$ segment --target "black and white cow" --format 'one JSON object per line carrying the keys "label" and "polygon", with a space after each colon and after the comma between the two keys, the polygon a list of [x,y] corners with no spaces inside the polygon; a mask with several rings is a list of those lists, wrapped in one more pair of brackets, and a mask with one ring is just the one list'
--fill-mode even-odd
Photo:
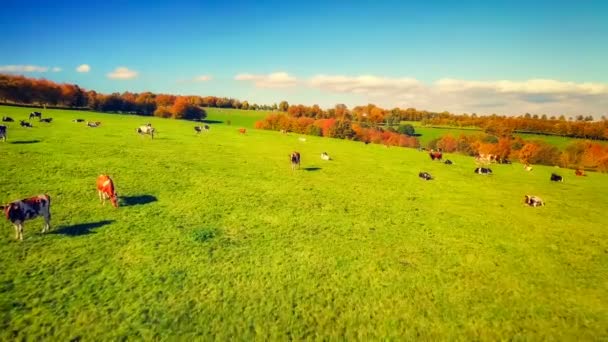
{"label": "black and white cow", "polygon": [[45,119],[40,119],[39,122],[50,123],[51,123],[53,119],[51,118],[43,118]]}
{"label": "black and white cow", "polygon": [[533,207],[542,206],[546,205],[545,204],[544,202],[540,197],[528,195],[525,195],[524,200],[525,204],[526,204]]}
{"label": "black and white cow", "polygon": [[86,120],[82,119],[75,119],[73,120],[72,121],[72,122],[77,123],[83,122]]}
{"label": "black and white cow", "polygon": [[138,127],[136,131],[142,136],[147,134],[151,136],[152,140],[154,137],[155,129],[150,125],[152,124],[147,124],[143,126]]}
{"label": "black and white cow", "polygon": [[550,180],[556,182],[563,182],[563,177],[557,174],[553,173],[552,172]]}
{"label": "black and white cow", "polygon": [[420,176],[418,177],[424,180],[432,180],[433,178],[430,173],[426,172],[420,172],[418,176]]}
{"label": "black and white cow", "polygon": [[10,117],[3,116],[2,118],[2,122],[15,122],[13,121],[15,120]]}
{"label": "black and white cow", "polygon": [[20,120],[20,126],[23,127],[29,127],[29,128],[33,127],[32,124],[23,120]]}
{"label": "black and white cow", "polygon": [[0,126],[0,138],[2,141],[6,141],[7,135],[7,126],[1,125]]}
{"label": "black and white cow", "polygon": [[292,166],[292,170],[295,170],[297,166],[298,170],[300,168],[300,164],[301,158],[300,153],[296,151],[297,152],[293,152],[290,156],[291,166]]}
{"label": "black and white cow", "polygon": [[31,112],[29,116],[29,120],[31,120],[33,118],[37,118],[41,119],[42,117],[42,113],[38,112]]}
{"label": "black and white cow", "polygon": [[448,159],[443,163],[447,165],[451,165],[454,163],[450,160]]}
{"label": "black and white cow", "polygon": [[34,219],[39,216],[44,217],[45,224],[42,230],[42,234],[46,232],[50,229],[50,221],[51,217],[50,208],[50,195],[42,194],[35,197],[14,201],[5,205],[1,205],[0,208],[3,210],[6,217],[15,226],[16,238],[18,240],[23,240],[23,225],[26,220]]}
{"label": "black and white cow", "polygon": [[195,126],[194,129],[197,134],[199,134],[204,131],[206,132],[209,131],[209,126],[207,125],[203,125],[205,126]]}
{"label": "black and white cow", "polygon": [[489,168],[481,167],[477,167],[474,172],[478,174],[484,175],[488,175],[492,174],[492,170]]}
{"label": "black and white cow", "polygon": [[330,161],[331,159],[331,157],[325,152],[324,151],[321,155],[321,159],[323,160]]}

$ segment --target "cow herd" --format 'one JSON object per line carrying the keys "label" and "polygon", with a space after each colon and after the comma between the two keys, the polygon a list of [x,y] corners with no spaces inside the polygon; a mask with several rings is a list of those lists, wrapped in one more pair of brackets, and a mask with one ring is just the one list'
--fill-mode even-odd
{"label": "cow herd", "polygon": [[[25,221],[39,217],[44,217],[43,233],[49,230],[51,217],[50,208],[50,195],[42,194],[34,197],[14,201],[4,205],[0,205],[0,209],[4,212],[5,216],[14,226],[17,240],[23,240],[23,226]],[[110,200],[113,207],[118,208],[118,198],[113,181],[108,175],[102,174],[97,179],[97,189],[100,201],[104,206],[106,200]],[[42,118],[42,112],[31,112],[28,121],[20,120],[21,127],[33,127],[29,121],[37,118],[39,122],[52,123],[52,118]],[[545,202],[540,197],[532,195],[524,195],[524,204],[533,207],[545,206]],[[142,136],[149,135],[153,140],[156,129],[149,123],[137,128],[136,132]],[[292,170],[299,169],[301,164],[301,154],[295,150],[289,156]],[[429,155],[432,161],[443,161],[443,152],[439,150],[430,150]],[[510,164],[509,160],[477,155],[476,160],[478,162],[486,160]],[[481,175],[492,175],[492,170],[485,166],[476,167],[473,173]],[[197,135],[210,130],[208,125],[194,126],[194,130]],[[435,179],[429,172],[423,171],[418,174],[419,178],[427,181]],[[0,125],[0,139],[5,141],[7,137],[7,126]],[[550,178],[551,182],[564,182],[563,177],[553,172]],[[93,122],[87,121],[86,126],[93,128],[101,126],[99,121]],[[322,152],[320,156],[322,160],[328,161],[332,160],[327,152]],[[575,176],[585,176],[584,170],[575,170]],[[12,118],[4,116],[2,122],[15,122]],[[243,135],[247,132],[245,128],[241,128],[237,131]],[[85,122],[85,119],[73,119],[75,123]],[[523,168],[528,171],[532,170],[531,166],[527,164]],[[453,165],[450,159],[444,161],[445,165]],[[305,142],[306,138],[300,136],[299,141]]]}

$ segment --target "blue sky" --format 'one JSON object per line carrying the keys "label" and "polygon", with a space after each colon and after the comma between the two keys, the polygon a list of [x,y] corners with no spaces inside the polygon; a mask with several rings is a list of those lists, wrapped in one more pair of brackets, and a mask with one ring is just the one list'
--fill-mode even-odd
{"label": "blue sky", "polygon": [[[130,90],[233,97],[260,103],[273,103],[285,99],[291,103],[316,104],[326,107],[342,102],[350,106],[371,102],[386,107],[395,106],[461,112],[519,114],[523,112],[608,115],[608,1],[376,1],[294,1],[220,2],[186,1],[105,1],[93,4],[83,1],[3,1],[0,13],[0,70],[78,84],[85,88],[106,92]],[[88,72],[77,72],[76,68],[84,63],[91,67]]]}

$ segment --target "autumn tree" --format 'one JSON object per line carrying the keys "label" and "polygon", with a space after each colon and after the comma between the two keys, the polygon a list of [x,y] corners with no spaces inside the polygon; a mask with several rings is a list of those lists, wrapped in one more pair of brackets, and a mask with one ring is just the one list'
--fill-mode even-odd
{"label": "autumn tree", "polygon": [[286,101],[281,101],[279,104],[278,109],[283,112],[287,112],[289,108],[290,107],[288,102]]}

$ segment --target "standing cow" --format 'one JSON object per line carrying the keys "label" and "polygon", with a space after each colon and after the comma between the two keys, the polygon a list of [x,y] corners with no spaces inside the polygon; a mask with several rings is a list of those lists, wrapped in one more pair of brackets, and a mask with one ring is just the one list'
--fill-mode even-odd
{"label": "standing cow", "polygon": [[2,141],[6,141],[7,135],[7,126],[1,125],[0,126],[0,139],[2,139]]}
{"label": "standing cow", "polygon": [[152,140],[154,137],[155,129],[150,125],[152,124],[147,124],[143,126],[138,127],[136,132],[143,136],[147,134],[151,136]]}
{"label": "standing cow", "polygon": [[555,173],[552,173],[550,179],[551,181],[558,182],[563,182],[563,177]]}
{"label": "standing cow", "polygon": [[50,195],[42,194],[37,196],[25,199],[14,201],[8,204],[0,206],[0,209],[3,210],[6,217],[14,226],[17,240],[23,240],[23,226],[25,221],[41,216],[44,218],[45,224],[42,230],[42,234],[46,232],[50,229],[50,221],[51,217],[50,210]]}
{"label": "standing cow", "polygon": [[117,194],[115,190],[114,184],[112,180],[108,175],[102,174],[97,179],[97,187],[99,198],[102,204],[105,205],[105,200],[109,198],[114,208],[118,208]]}
{"label": "standing cow", "polygon": [[442,159],[442,153],[443,152],[439,151],[432,150],[429,154],[431,160],[436,160],[441,161]]}
{"label": "standing cow", "polygon": [[41,119],[42,117],[42,113],[38,112],[31,112],[29,116],[29,120],[33,119],[31,118],[36,118]]}
{"label": "standing cow", "polygon": [[290,156],[290,159],[292,170],[295,170],[297,166],[298,170],[300,168],[300,164],[301,158],[300,153],[296,151],[297,152],[293,152]]}

